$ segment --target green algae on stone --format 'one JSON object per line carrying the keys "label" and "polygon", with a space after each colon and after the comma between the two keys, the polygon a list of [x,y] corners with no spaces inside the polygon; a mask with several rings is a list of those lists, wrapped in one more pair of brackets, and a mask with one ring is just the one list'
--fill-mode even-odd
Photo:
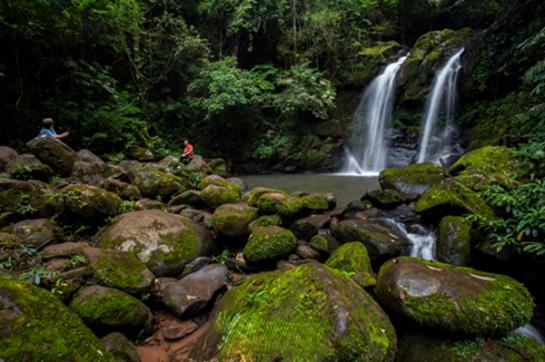
{"label": "green algae on stone", "polygon": [[331,193],[313,193],[306,195],[302,196],[302,202],[304,207],[314,212],[319,212],[328,210],[334,208],[336,205],[336,200],[335,196]]}
{"label": "green algae on stone", "polygon": [[7,212],[22,216],[32,216],[36,215],[45,216],[52,216],[55,212],[55,205],[50,202],[47,194],[51,192],[46,184],[38,181],[23,181],[8,179],[0,179],[0,213]]}
{"label": "green algae on stone", "polygon": [[261,214],[274,214],[278,215],[284,219],[289,219],[299,214],[305,205],[304,199],[301,197],[287,195],[283,193],[266,193],[261,196],[257,202],[257,206]]}
{"label": "green algae on stone", "polygon": [[53,362],[62,361],[85,362],[89,361],[106,362],[115,362],[114,358],[100,341],[82,322],[78,317],[49,292],[35,286],[0,276],[0,341],[0,359],[7,361],[36,361]]}
{"label": "green algae on stone", "polygon": [[394,189],[384,189],[382,190],[376,190],[370,191],[367,195],[368,198],[375,206],[385,208],[393,208],[403,203],[404,199],[403,195],[398,191]]}
{"label": "green algae on stone", "polygon": [[441,219],[439,226],[439,234],[436,245],[436,252],[438,260],[455,265],[467,265],[470,263],[471,255],[471,225],[464,217],[454,216],[446,216]]}
{"label": "green algae on stone", "polygon": [[208,206],[212,208],[216,208],[224,204],[233,203],[239,200],[240,196],[239,192],[227,187],[214,185],[206,186],[201,192],[201,198]]}
{"label": "green algae on stone", "polygon": [[483,272],[470,268],[453,266],[445,263],[425,261],[420,259],[408,257],[400,257],[389,261],[382,266],[379,273],[376,290],[379,300],[387,307],[423,327],[460,336],[475,336],[482,337],[503,335],[525,324],[532,318],[534,305],[532,296],[522,284],[507,276]]}
{"label": "green algae on stone", "polygon": [[120,197],[113,193],[100,188],[89,185],[75,185],[69,185],[51,196],[54,200],[55,204],[65,213],[69,213],[84,219],[92,219],[102,217],[110,217],[118,215],[120,212],[122,201]]}
{"label": "green algae on stone", "polygon": [[367,293],[355,283],[334,270],[317,263],[309,263],[284,272],[278,271],[254,275],[242,284],[229,291],[220,304],[210,332],[206,337],[208,346],[214,335],[219,342],[213,356],[200,354],[199,348],[203,339],[193,351],[192,357],[197,360],[208,360],[216,356],[219,361],[251,360],[268,361],[344,361],[389,362],[394,360],[396,345],[395,331],[387,316]]}
{"label": "green algae on stone", "polygon": [[114,331],[123,331],[133,336],[137,336],[142,332],[150,329],[153,318],[151,312],[147,306],[137,299],[128,294],[116,289],[94,285],[79,290],[74,297],[69,307],[83,320],[85,324],[98,333],[106,333]]}
{"label": "green algae on stone", "polygon": [[185,179],[151,166],[141,166],[130,169],[128,173],[129,178],[132,184],[136,185],[140,190],[144,197],[166,199],[175,194],[186,190],[190,188],[191,184]]}
{"label": "green algae on stone", "polygon": [[501,146],[488,146],[470,151],[464,155],[451,166],[449,172],[456,176],[456,178],[466,185],[474,190],[479,191],[491,185],[499,185],[503,187],[511,188],[517,185],[516,178],[521,166],[518,160],[512,156],[512,152],[509,148]]}
{"label": "green algae on stone", "polygon": [[357,282],[362,288],[370,287],[376,285],[376,279],[371,266],[371,262],[366,247],[360,242],[351,242],[342,245],[334,251],[325,263],[327,266],[345,273]]}
{"label": "green algae on stone", "polygon": [[433,186],[424,193],[418,200],[415,205],[415,211],[419,213],[423,213],[431,216],[460,215],[468,213],[472,213],[486,219],[495,219],[495,212],[485,201],[469,188],[453,178],[449,178]]}
{"label": "green algae on stone", "polygon": [[545,347],[537,342],[529,338],[520,336],[510,336],[499,339],[450,340],[417,332],[410,332],[400,339],[398,347],[398,352],[396,356],[396,361],[401,362],[434,362],[438,361],[447,362],[464,362],[497,361],[522,362],[527,361],[545,361]]}
{"label": "green algae on stone", "polygon": [[249,191],[243,195],[242,200],[252,206],[257,206],[257,203],[261,196],[262,196],[268,193],[280,193],[285,194],[285,192],[277,189],[262,187],[256,187]]}
{"label": "green algae on stone", "polygon": [[264,215],[259,217],[250,223],[248,227],[250,231],[250,232],[254,232],[257,228],[262,227],[274,225],[279,226],[282,224],[282,219],[277,215]]}
{"label": "green algae on stone", "polygon": [[256,264],[261,263],[271,263],[289,255],[289,253],[295,249],[296,245],[296,239],[291,231],[278,226],[268,226],[264,227],[259,227],[253,231],[243,251],[245,257],[248,262]]}
{"label": "green algae on stone", "polygon": [[234,204],[226,204],[219,207],[215,210],[212,219],[212,225],[215,231],[228,236],[234,237],[248,235],[249,233],[249,229],[248,225],[255,219],[257,218],[257,209],[249,206],[244,203],[238,203]]}
{"label": "green algae on stone", "polygon": [[444,179],[441,167],[430,163],[422,163],[420,164],[412,164],[406,167],[392,168],[388,168],[382,171],[379,176],[379,181],[382,189],[393,189],[401,193],[405,202],[413,200],[417,198],[433,185],[438,183]]}
{"label": "green algae on stone", "polygon": [[214,185],[228,188],[229,189],[236,192],[236,193],[240,194],[241,190],[240,185],[237,184],[229,181],[222,177],[217,175],[210,175],[201,179],[200,185],[200,189],[202,190],[208,186],[210,185]]}

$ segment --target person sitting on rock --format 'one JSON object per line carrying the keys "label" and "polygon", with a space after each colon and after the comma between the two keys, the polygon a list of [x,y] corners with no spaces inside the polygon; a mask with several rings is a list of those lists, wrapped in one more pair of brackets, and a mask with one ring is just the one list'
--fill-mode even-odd
{"label": "person sitting on rock", "polygon": [[55,138],[60,139],[67,137],[69,134],[69,132],[65,132],[60,134],[57,134],[54,128],[54,122],[52,118],[44,118],[42,122],[42,128],[39,135],[42,137],[51,137]]}
{"label": "person sitting on rock", "polygon": [[194,151],[193,144],[192,146],[186,138],[184,141],[184,148],[181,158],[185,160],[192,160],[194,156],[193,149]]}

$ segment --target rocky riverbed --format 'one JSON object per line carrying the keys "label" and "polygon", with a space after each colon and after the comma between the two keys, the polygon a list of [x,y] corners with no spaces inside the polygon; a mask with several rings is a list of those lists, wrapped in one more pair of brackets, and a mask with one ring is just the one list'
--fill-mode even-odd
{"label": "rocky riverbed", "polygon": [[[124,161],[116,165],[106,163],[86,149],[77,152],[54,138],[36,138],[27,144],[29,154],[20,154],[7,147],[0,147],[0,361],[446,361],[545,361],[545,347],[530,338],[510,334],[540,313],[539,277],[524,278],[524,269],[511,266],[531,263],[497,251],[481,239],[464,216],[471,214],[494,220],[496,212],[476,193],[488,184],[510,184],[518,166],[502,147],[485,147],[462,156],[448,171],[430,163],[386,169],[379,175],[380,189],[366,193],[346,206],[337,207],[334,193],[289,193],[275,188],[255,187],[249,191],[242,180],[229,177],[229,171],[221,160],[204,160],[198,156],[186,166],[171,157],[158,161]],[[414,241],[408,235],[430,229],[433,236],[432,261],[409,257]]]}

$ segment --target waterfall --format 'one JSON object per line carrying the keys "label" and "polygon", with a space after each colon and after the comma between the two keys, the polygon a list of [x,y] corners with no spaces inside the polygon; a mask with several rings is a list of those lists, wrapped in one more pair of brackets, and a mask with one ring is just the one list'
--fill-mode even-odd
{"label": "waterfall", "polygon": [[395,91],[395,82],[396,76],[407,57],[404,56],[394,63],[388,65],[380,75],[375,78],[362,95],[360,102],[353,116],[352,122],[354,126],[351,145],[352,152],[348,152],[343,173],[358,175],[377,173],[386,167],[386,157],[388,150],[388,142],[385,136],[385,131],[389,126],[392,114]]}
{"label": "waterfall", "polygon": [[[442,158],[447,156],[453,151],[452,136],[455,131],[453,121],[455,112],[456,94],[456,84],[461,65],[460,58],[465,49],[463,48],[452,56],[442,68],[437,73],[432,86],[432,91],[428,97],[425,116],[423,122],[424,131],[421,138],[417,161],[420,163],[425,162],[437,162]],[[444,124],[442,129],[438,123],[439,117],[444,117]]]}
{"label": "waterfall", "polygon": [[410,256],[432,261],[436,260],[435,252],[436,238],[433,232],[426,230],[423,227],[422,233],[413,233],[408,231],[404,223],[397,221],[393,219],[385,219],[388,223],[394,227],[404,236],[410,241],[411,245],[410,252]]}
{"label": "waterfall", "polygon": [[511,332],[513,333],[511,334],[524,336],[532,339],[541,344],[545,344],[545,339],[538,329],[531,324],[527,324]]}

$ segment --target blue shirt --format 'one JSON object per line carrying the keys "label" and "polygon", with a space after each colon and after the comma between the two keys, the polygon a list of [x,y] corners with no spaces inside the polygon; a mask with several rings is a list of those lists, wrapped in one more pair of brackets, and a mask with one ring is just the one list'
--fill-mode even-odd
{"label": "blue shirt", "polygon": [[43,137],[53,136],[57,134],[55,130],[54,129],[42,128],[40,131],[40,136]]}

